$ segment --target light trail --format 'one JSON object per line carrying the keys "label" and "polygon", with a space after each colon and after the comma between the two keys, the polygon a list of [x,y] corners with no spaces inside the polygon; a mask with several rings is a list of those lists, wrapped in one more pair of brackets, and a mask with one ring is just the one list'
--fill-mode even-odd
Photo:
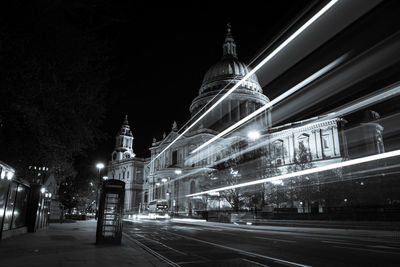
{"label": "light trail", "polygon": [[223,191],[236,188],[244,187],[252,185],[261,184],[266,182],[270,182],[278,180],[282,180],[294,177],[320,172],[334,169],[353,165],[360,164],[372,161],[398,156],[400,156],[400,150],[394,150],[396,151],[387,152],[370,156],[355,159],[337,163],[330,164],[325,166],[318,167],[300,171],[286,174],[253,181],[225,187],[210,190],[197,193],[191,194],[186,195],[186,197],[190,197],[202,195],[217,192]]}
{"label": "light trail", "polygon": [[290,36],[274,50],[265,58],[237,83],[230,89],[217,101],[208,109],[195,121],[187,128],[175,139],[168,145],[155,157],[151,161],[148,166],[169,148],[187,132],[210,112],[220,103],[241,85],[257,71],[264,65],[268,62],[284,48],[305,30],[320,17],[325,13],[333,6],[339,1],[337,0],[332,0],[328,3],[320,10]]}
{"label": "light trail", "polygon": [[394,97],[397,97],[400,93],[400,81],[390,85],[376,92],[370,94],[358,100],[349,103],[332,111],[328,112],[326,115],[322,115],[323,117],[317,121],[328,119],[335,117],[340,117],[357,111],[369,106],[385,101]]}
{"label": "light trail", "polygon": [[[327,112],[327,114],[323,115],[319,118],[316,116],[314,121],[313,118],[310,118],[311,122],[301,126],[304,126],[339,117],[352,113],[367,107],[387,100],[400,95],[400,82],[396,82],[386,87],[368,95],[364,97],[359,100],[353,101],[347,104],[340,107],[335,110]],[[231,127],[238,127],[241,125],[233,125],[227,129],[219,135],[208,141],[208,143],[204,143],[204,147],[209,144],[228,132],[232,130]],[[268,141],[263,141],[265,142],[255,144],[244,151],[237,154],[239,155],[260,147],[270,142]],[[254,115],[252,114],[258,112],[258,110],[249,115],[248,114],[249,119],[247,117],[241,120],[250,120],[253,117],[259,115],[257,114]],[[269,108],[264,106],[259,109]],[[200,161],[203,159],[202,157],[198,160]],[[195,149],[192,153],[196,151]]]}
{"label": "light trail", "polygon": [[230,132],[266,110],[276,104],[288,97],[317,79],[331,70],[338,65],[344,60],[346,56],[344,55],[313,74],[287,91],[276,98],[255,111],[234,124],[227,128],[223,131],[209,140],[198,147],[190,153],[194,153],[198,151],[223,136]]}

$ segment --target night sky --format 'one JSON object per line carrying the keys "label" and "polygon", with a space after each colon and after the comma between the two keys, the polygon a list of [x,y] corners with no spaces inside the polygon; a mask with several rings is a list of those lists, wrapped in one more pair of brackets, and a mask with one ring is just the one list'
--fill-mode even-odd
{"label": "night sky", "polygon": [[115,56],[113,63],[116,70],[109,85],[110,91],[108,112],[102,127],[109,137],[93,151],[89,153],[88,162],[99,160],[108,161],[113,150],[115,137],[126,113],[135,139],[133,146],[134,151],[138,157],[148,157],[151,143],[153,138],[161,139],[164,131],[168,134],[175,119],[181,127],[190,117],[189,108],[191,102],[197,95],[205,72],[222,57],[222,45],[225,37],[227,21],[231,23],[233,35],[237,44],[238,58],[247,63],[261,50],[311,2],[309,1],[269,1],[255,3],[243,2],[240,6],[228,1],[187,3],[182,5],[168,3],[161,6],[157,4],[140,5],[118,4],[114,1],[108,5],[95,7],[98,12],[108,19],[112,16],[114,21],[104,28],[104,36],[112,49],[111,53]]}

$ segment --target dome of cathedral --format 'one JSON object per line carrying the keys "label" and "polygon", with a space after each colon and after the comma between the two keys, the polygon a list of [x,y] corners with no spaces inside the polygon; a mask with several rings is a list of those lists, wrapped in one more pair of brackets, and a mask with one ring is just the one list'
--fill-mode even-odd
{"label": "dome of cathedral", "polygon": [[191,104],[190,109],[192,116],[196,116],[205,107],[217,99],[217,95],[223,94],[240,82],[239,86],[225,98],[218,108],[219,111],[215,110],[203,121],[205,126],[211,129],[215,129],[223,127],[226,123],[230,122],[237,121],[270,101],[264,93],[255,74],[249,75],[245,81],[240,81],[251,72],[251,68],[238,59],[236,51],[236,44],[231,33],[230,23],[228,26],[227,33],[223,45],[223,54],[221,59],[215,64],[209,68],[205,75],[197,97],[195,97]]}
{"label": "dome of cathedral", "polygon": [[[252,70],[246,64],[239,60],[236,54],[236,45],[232,36],[230,27],[228,27],[228,31],[223,46],[223,56],[220,61],[213,65],[206,73],[203,80],[202,85],[199,91],[200,95],[207,92],[214,91],[218,91],[222,89],[230,83],[235,83],[239,81],[248,74]],[[247,89],[261,93],[263,92],[258,82],[258,80],[255,74],[252,74],[241,86],[242,89]]]}

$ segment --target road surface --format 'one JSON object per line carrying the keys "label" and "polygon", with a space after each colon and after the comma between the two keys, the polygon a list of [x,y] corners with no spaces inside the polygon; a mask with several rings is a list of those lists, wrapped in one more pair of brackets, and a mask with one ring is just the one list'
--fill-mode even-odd
{"label": "road surface", "polygon": [[351,230],[320,228],[265,226],[243,225],[236,225],[198,221],[172,219],[174,220],[137,220],[125,221],[123,237],[135,242],[171,266],[336,266],[400,266],[400,239],[399,232],[389,231]]}

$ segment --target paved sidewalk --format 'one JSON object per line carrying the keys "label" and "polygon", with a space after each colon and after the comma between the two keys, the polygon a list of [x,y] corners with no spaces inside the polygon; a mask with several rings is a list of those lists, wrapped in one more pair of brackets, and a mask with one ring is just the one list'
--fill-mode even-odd
{"label": "paved sidewalk", "polygon": [[127,266],[168,266],[144,250],[136,244],[123,236],[122,240],[122,245],[116,246],[95,245],[96,220],[90,220],[88,221],[79,221],[72,223],[65,223],[61,224],[57,223],[51,224],[45,229],[40,230],[35,233],[29,233],[7,239],[0,241],[0,266],[7,266],[11,267],[24,266],[34,267],[36,266],[67,267],[71,266],[75,267],[86,266],[84,267],[97,266],[116,266],[120,267]]}

